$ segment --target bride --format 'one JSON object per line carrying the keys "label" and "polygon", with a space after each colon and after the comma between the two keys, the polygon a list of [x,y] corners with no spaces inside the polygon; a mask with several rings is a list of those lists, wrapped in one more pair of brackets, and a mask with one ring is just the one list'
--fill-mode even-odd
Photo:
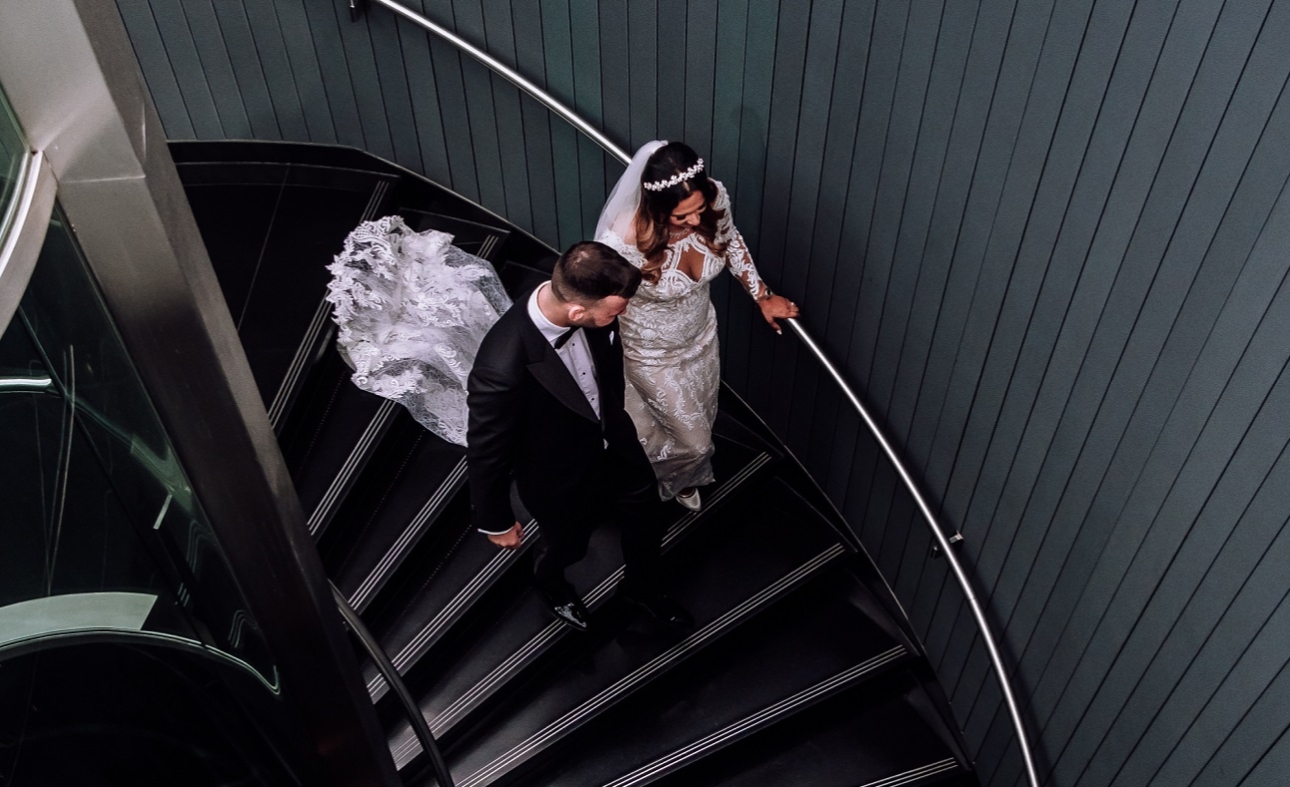
{"label": "bride", "polygon": [[709,295],[709,283],[725,268],[734,275],[757,304],[769,325],[779,332],[777,319],[798,317],[797,305],[771,292],[759,276],[747,248],[730,215],[730,201],[724,185],[707,175],[703,160],[688,146],[679,142],[651,141],[638,150],[601,212],[595,239],[612,247],[643,272],[643,283],[620,318],[626,379],[626,405],[657,476],[662,498],[673,498],[692,511],[701,508],[697,487],[712,483],[712,429],[716,417],[720,377],[716,317]]}
{"label": "bride", "polygon": [[451,245],[453,236],[438,231],[413,232],[398,215],[362,223],[346,238],[343,250],[328,267],[333,276],[326,299],[333,304],[333,319],[339,327],[337,340],[341,354],[354,370],[352,380],[359,388],[401,403],[422,426],[449,442],[465,446],[467,412],[465,386],[479,346],[486,333],[511,303],[490,263]]}

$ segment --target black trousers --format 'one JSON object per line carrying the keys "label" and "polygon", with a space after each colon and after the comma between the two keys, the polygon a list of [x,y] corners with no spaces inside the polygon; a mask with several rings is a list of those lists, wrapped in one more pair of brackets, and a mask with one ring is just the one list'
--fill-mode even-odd
{"label": "black trousers", "polygon": [[616,522],[620,527],[625,573],[620,591],[644,597],[658,591],[661,542],[665,531],[663,509],[658,493],[656,477],[648,465],[632,464],[615,452],[605,451],[596,476],[583,485],[585,492],[576,498],[546,509],[526,505],[541,526],[540,538],[535,547],[535,585],[551,598],[563,598],[574,591],[564,576],[565,568],[585,557],[592,532],[601,524]]}

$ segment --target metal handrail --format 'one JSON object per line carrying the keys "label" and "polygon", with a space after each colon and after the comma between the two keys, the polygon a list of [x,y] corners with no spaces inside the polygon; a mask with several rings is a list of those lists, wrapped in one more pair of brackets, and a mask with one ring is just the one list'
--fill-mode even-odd
{"label": "metal handrail", "polygon": [[[918,507],[941,551],[945,556],[975,618],[1010,714],[1031,787],[1040,786],[1028,735],[994,636],[965,570],[952,550],[950,540],[899,456],[855,392],[798,320],[787,319],[789,326],[830,375],[865,423],[895,468]],[[571,109],[508,66],[450,30],[392,0],[368,0],[407,19],[474,58],[521,89],[592,140],[626,166],[632,157]]]}
{"label": "metal handrail", "polygon": [[349,604],[344,594],[334,584],[329,583],[338,608],[347,625],[358,639],[374,662],[392,692],[396,695],[409,718],[413,731],[430,760],[440,787],[455,787],[453,779],[435,739],[418,705],[384,650]]}

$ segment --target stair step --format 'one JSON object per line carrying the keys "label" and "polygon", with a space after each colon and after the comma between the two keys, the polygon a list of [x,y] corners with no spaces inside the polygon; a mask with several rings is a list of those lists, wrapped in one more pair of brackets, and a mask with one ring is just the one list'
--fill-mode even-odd
{"label": "stair step", "polygon": [[[465,449],[434,436],[401,409],[393,424],[337,513],[328,537],[320,544],[330,577],[358,612],[363,613],[445,511],[451,505],[465,483]],[[426,566],[416,567],[424,575]]]}
{"label": "stair step", "polygon": [[864,681],[872,680],[912,657],[910,649],[870,616],[879,606],[847,571],[833,571],[818,577],[686,665],[656,682],[649,691],[598,719],[593,729],[574,743],[578,757],[553,756],[545,767],[524,777],[529,783],[624,787],[647,784],[706,757]]}
{"label": "stair step", "polygon": [[[380,398],[379,403],[358,439],[344,456],[344,461],[335,470],[334,475],[324,475],[325,487],[316,504],[304,509],[308,512],[307,525],[310,533],[316,540],[321,538],[343,504],[350,491],[357,482],[363,470],[373,458],[386,434],[401,417],[407,417],[406,413],[393,401]],[[340,457],[338,453],[333,459]]]}
{"label": "stair step", "polygon": [[908,697],[923,690],[911,672],[901,669],[877,680],[843,692],[796,716],[756,734],[653,783],[662,787],[684,787],[697,784],[715,787],[762,787],[766,785],[810,785],[814,787],[920,787],[968,774],[911,703]]}
{"label": "stair step", "polygon": [[304,511],[311,514],[327,494],[341,470],[386,400],[356,387],[350,380],[351,371],[336,353],[330,351],[318,364],[297,403],[295,411],[279,433],[279,441]]}

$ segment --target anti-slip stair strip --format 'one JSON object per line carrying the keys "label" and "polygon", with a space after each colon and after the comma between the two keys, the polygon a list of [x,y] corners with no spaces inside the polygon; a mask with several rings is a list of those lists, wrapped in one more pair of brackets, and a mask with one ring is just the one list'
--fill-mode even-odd
{"label": "anti-slip stair strip", "polygon": [[925,779],[932,776],[959,769],[957,761],[951,757],[905,772],[873,782],[867,783],[858,787],[899,787]]}
{"label": "anti-slip stair strip", "polygon": [[[435,717],[428,722],[436,736],[449,728],[534,656],[544,651],[547,645],[564,634],[565,625],[554,620],[540,632]],[[769,454],[760,454],[734,476],[720,486],[701,512],[690,512],[675,522],[666,533],[663,542],[663,549],[667,550],[705,514],[710,512],[758,471],[773,459]],[[590,609],[595,609],[610,595],[622,580],[624,570],[621,566],[584,596],[584,604]],[[401,767],[422,751],[419,743],[408,730],[407,736],[395,745],[393,752],[397,765]]]}
{"label": "anti-slip stair strip", "polygon": [[803,708],[861,682],[882,667],[905,657],[909,652],[902,646],[898,645],[865,661],[702,738],[609,783],[603,787],[636,787],[658,779],[798,712]]}
{"label": "anti-slip stair strip", "polygon": [[485,238],[485,239],[481,245],[478,256],[487,260],[489,254],[490,254],[500,239],[500,235],[492,234]]}
{"label": "anti-slip stair strip", "polygon": [[330,330],[329,317],[332,305],[324,299],[319,303],[293,358],[268,410],[268,417],[272,428],[276,430],[279,426],[288,403],[292,401],[312,357],[316,354],[320,343],[320,338],[325,329]]}
{"label": "anti-slip stair strip", "polygon": [[464,481],[466,472],[466,461],[463,456],[445,480],[417,514],[351,597],[348,603],[359,613],[363,612],[376,592],[393,570],[397,568],[428,525],[451,497],[461,486]]}
{"label": "anti-slip stair strip", "polygon": [[[519,550],[499,550],[484,568],[471,579],[435,617],[420,630],[410,643],[405,646],[390,660],[401,675],[414,664],[442,634],[506,569],[526,551],[540,531],[539,525],[532,520],[525,526],[526,540]],[[388,685],[382,676],[376,675],[368,684],[368,690],[373,702],[378,701],[388,690]]]}
{"label": "anti-slip stair strip", "polygon": [[365,463],[375,442],[383,435],[396,412],[397,404],[389,399],[383,401],[327,490],[325,494],[308,519],[308,526],[310,534],[316,537],[323,526],[329,519],[357,470]]}
{"label": "anti-slip stair strip", "polygon": [[382,179],[378,182],[371,195],[362,215],[362,221],[368,221],[375,218],[375,214],[390,185],[390,181]]}
{"label": "anti-slip stair strip", "polygon": [[459,787],[481,787],[563,736],[568,732],[632,693],[658,675],[670,669],[737,626],[756,612],[801,583],[847,551],[843,545],[835,543],[813,558],[644,665],[597,694],[459,783]]}

